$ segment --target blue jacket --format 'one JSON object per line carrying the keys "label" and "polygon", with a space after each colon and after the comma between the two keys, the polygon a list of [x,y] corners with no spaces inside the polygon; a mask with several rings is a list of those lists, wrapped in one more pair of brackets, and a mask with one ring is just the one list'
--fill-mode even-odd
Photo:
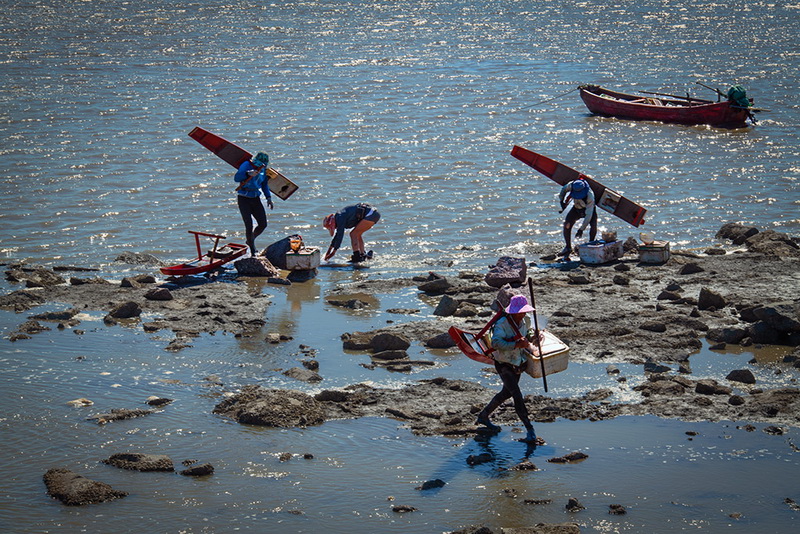
{"label": "blue jacket", "polygon": [[[494,324],[491,341],[492,347],[496,350],[493,356],[498,361],[508,363],[517,366],[522,365],[527,359],[527,351],[515,347],[515,342],[516,334],[509,321],[510,317],[503,317]],[[522,324],[518,325],[519,332],[523,337],[527,334],[531,325],[530,317],[526,315],[523,319]]]}
{"label": "blue jacket", "polygon": [[[266,166],[258,175],[252,178],[238,191],[238,195],[251,198],[258,198],[263,190],[266,199],[271,200],[271,194],[268,185],[268,178],[266,175]],[[241,164],[234,177],[235,182],[240,183],[248,179],[247,171],[257,169],[249,159]]]}

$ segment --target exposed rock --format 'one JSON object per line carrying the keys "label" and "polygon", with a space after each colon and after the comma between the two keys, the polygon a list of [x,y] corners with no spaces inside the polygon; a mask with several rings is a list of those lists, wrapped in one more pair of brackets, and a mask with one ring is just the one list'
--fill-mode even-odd
{"label": "exposed rock", "polygon": [[455,342],[452,338],[447,332],[444,332],[431,337],[424,341],[424,345],[429,348],[440,349],[445,349],[450,348],[455,346]]}
{"label": "exposed rock", "polygon": [[496,264],[489,270],[484,279],[489,286],[499,288],[506,284],[515,285],[519,285],[526,281],[527,277],[527,265],[524,258],[520,258],[504,256],[499,258]]}
{"label": "exposed rock", "polygon": [[129,409],[113,409],[108,413],[103,413],[94,415],[88,418],[91,420],[96,420],[98,424],[106,424],[106,423],[118,420],[123,420],[148,415],[155,412],[152,410],[147,410],[137,409],[133,410]]}
{"label": "exposed rock", "polygon": [[26,311],[44,303],[45,299],[39,294],[35,292],[22,290],[18,290],[8,294],[0,296],[0,309],[3,309],[18,312]]}
{"label": "exposed rock", "polygon": [[720,385],[713,379],[698,380],[695,387],[695,392],[702,395],[730,395],[732,392],[731,388]]}
{"label": "exposed rock", "polygon": [[626,509],[623,506],[619,504],[613,504],[609,505],[609,511],[608,513],[612,515],[623,515],[627,513]]}
{"label": "exposed rock", "polygon": [[704,269],[694,262],[689,263],[685,264],[679,269],[679,274],[684,275],[689,275],[704,272]]}
{"label": "exposed rock", "polygon": [[203,463],[205,464],[196,465],[181,471],[180,474],[186,476],[191,476],[195,477],[212,475],[214,472],[214,468],[212,464],[208,463]]}
{"label": "exposed rock", "polygon": [[742,225],[741,223],[725,223],[715,235],[715,239],[727,239],[732,241],[736,245],[740,245],[744,243],[746,239],[759,233],[759,231],[756,227]]}
{"label": "exposed rock", "polygon": [[145,299],[155,301],[169,301],[174,299],[173,295],[171,291],[167,288],[153,288],[146,292],[144,296]]}
{"label": "exposed rock", "polygon": [[394,361],[399,360],[408,359],[409,357],[408,353],[404,350],[387,350],[374,353],[370,356],[374,359],[384,361]]}
{"label": "exposed rock", "polygon": [[430,489],[435,489],[440,488],[446,485],[444,481],[440,479],[436,479],[432,480],[425,481],[422,485],[416,487],[415,489],[423,491]]}
{"label": "exposed rock", "polygon": [[229,417],[241,423],[283,428],[302,427],[322,424],[325,419],[324,406],[318,401],[304,393],[293,390],[286,390],[266,389],[256,385],[249,385],[243,387],[240,393],[226,399],[215,406],[213,413]]}
{"label": "exposed rock", "polygon": [[431,295],[437,295],[442,294],[452,286],[446,278],[431,272],[429,278],[424,282],[418,286],[419,290]]}
{"label": "exposed rock", "polygon": [[708,330],[706,337],[712,342],[736,344],[743,340],[747,334],[747,331],[741,328],[735,327],[724,327],[720,328],[713,328]]}
{"label": "exposed rock", "polygon": [[705,310],[713,308],[719,310],[725,307],[726,303],[725,299],[720,294],[713,290],[703,286],[700,291],[698,302],[698,308],[701,310]]}
{"label": "exposed rock", "polygon": [[347,308],[356,310],[366,308],[370,306],[367,302],[357,299],[349,299],[345,300],[337,299],[328,299],[327,302],[332,305],[339,307]]}
{"label": "exposed rock", "polygon": [[234,262],[234,266],[240,276],[267,277],[276,277],[280,274],[278,270],[266,257],[251,257],[237,260]]}
{"label": "exposed rock", "polygon": [[575,498],[570,498],[568,502],[564,508],[569,512],[577,512],[586,508]]}
{"label": "exposed rock", "polygon": [[554,463],[573,463],[581,461],[587,459],[588,455],[579,451],[576,451],[560,457],[556,457],[548,459],[547,462]]}
{"label": "exposed rock", "polygon": [[476,455],[469,455],[466,461],[468,465],[472,466],[490,462],[494,460],[494,456],[490,453],[486,452],[487,453],[483,453]]}
{"label": "exposed rock", "polygon": [[160,455],[137,453],[116,453],[107,459],[103,460],[103,463],[123,469],[133,470],[145,472],[156,471],[174,471],[174,466],[172,461],[167,455]]}
{"label": "exposed rock", "polygon": [[117,262],[135,265],[160,266],[167,265],[162,261],[153,255],[146,253],[138,253],[126,251],[118,256],[114,261]]}
{"label": "exposed rock", "polygon": [[403,513],[412,512],[417,510],[418,509],[414,507],[409,505],[393,505],[392,507],[392,511],[396,513]]}
{"label": "exposed rock", "polygon": [[67,469],[51,469],[46,472],[43,478],[49,495],[60,500],[64,505],[74,506],[100,503],[127,496],[127,492],[116,490],[107,484],[86,478]]}
{"label": "exposed rock", "polygon": [[800,301],[789,302],[787,301],[757,307],[753,311],[754,316],[762,321],[770,327],[782,333],[793,333],[800,332]]}
{"label": "exposed rock", "polygon": [[136,301],[128,301],[117,305],[109,312],[109,316],[115,319],[124,319],[138,317],[142,314],[142,308]]}
{"label": "exposed rock", "polygon": [[76,308],[71,308],[67,310],[48,312],[36,314],[29,317],[34,320],[57,321],[67,321],[72,318],[81,311]]}
{"label": "exposed rock", "polygon": [[374,352],[381,352],[391,350],[407,350],[410,346],[408,339],[400,335],[384,332],[376,335],[372,338],[369,344],[369,348]]}
{"label": "exposed rock", "polygon": [[434,315],[439,316],[446,317],[451,316],[455,313],[459,306],[459,301],[453,298],[448,295],[444,295],[440,300],[433,313]]}
{"label": "exposed rock", "polygon": [[284,371],[283,374],[288,377],[307,382],[319,382],[324,379],[316,372],[308,369],[298,367],[294,367]]}
{"label": "exposed rock", "polygon": [[756,380],[752,372],[748,369],[740,369],[731,371],[726,377],[727,380],[748,384],[755,384]]}
{"label": "exposed rock", "polygon": [[776,232],[773,230],[765,230],[746,239],[744,243],[750,252],[756,252],[772,256],[783,257],[800,255],[800,246],[791,239],[787,234]]}

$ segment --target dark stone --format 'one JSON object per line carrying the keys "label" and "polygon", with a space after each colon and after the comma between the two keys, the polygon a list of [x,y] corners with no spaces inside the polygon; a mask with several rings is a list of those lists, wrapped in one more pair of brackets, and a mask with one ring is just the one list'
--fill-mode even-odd
{"label": "dark stone", "polygon": [[174,471],[174,466],[172,461],[167,455],[158,455],[138,453],[117,453],[102,462],[106,464],[123,469],[133,470],[145,472],[156,471]]}
{"label": "dark stone", "polygon": [[307,369],[299,367],[294,367],[282,372],[285,376],[299,380],[313,383],[322,381],[323,379],[319,374],[314,371]]}
{"label": "dark stone", "polygon": [[652,321],[641,324],[639,328],[644,330],[657,333],[661,333],[666,332],[667,328],[666,324],[659,322],[655,321]]}
{"label": "dark stone", "polygon": [[138,317],[142,314],[142,310],[139,304],[133,301],[127,301],[116,306],[109,312],[109,316],[115,319],[124,319]]}
{"label": "dark stone", "polygon": [[325,419],[325,410],[322,404],[314,398],[300,391],[267,389],[257,385],[248,385],[243,387],[240,393],[225,399],[215,406],[213,413],[229,417],[241,423],[283,428],[303,427],[322,424]]}
{"label": "dark stone", "polygon": [[755,384],[756,380],[753,374],[750,370],[746,369],[732,370],[726,377],[727,380],[748,384]]}
{"label": "dark stone", "polygon": [[435,309],[433,315],[445,317],[452,316],[457,310],[459,305],[459,301],[453,298],[448,295],[444,295],[439,302]]}
{"label": "dark stone", "polygon": [[706,337],[712,342],[736,344],[746,337],[747,333],[744,329],[736,327],[724,327],[722,328],[713,328],[708,330]]}
{"label": "dark stone", "polygon": [[664,373],[669,372],[672,370],[670,367],[660,364],[656,362],[644,362],[644,372],[649,373]]}
{"label": "dark stone", "polygon": [[783,302],[757,307],[753,312],[757,319],[762,321],[769,326],[779,332],[791,333],[800,332],[800,300],[793,302]]}
{"label": "dark stone", "polygon": [[739,223],[725,223],[715,235],[715,239],[727,239],[732,241],[738,245],[742,244],[748,238],[758,233],[759,232],[757,228],[743,225]]}
{"label": "dark stone", "polygon": [[676,301],[682,299],[681,295],[676,292],[664,290],[657,296],[657,300],[665,300]]}
{"label": "dark stone", "polygon": [[720,385],[713,379],[705,379],[697,381],[695,388],[696,393],[704,395],[730,395],[732,392],[731,388]]}
{"label": "dark stone", "polygon": [[750,325],[746,332],[747,336],[749,336],[751,343],[766,344],[780,344],[782,336],[781,333],[763,321],[759,321],[751,325]]}
{"label": "dark stone", "polygon": [[418,286],[419,290],[431,295],[437,295],[442,294],[451,287],[450,282],[444,277],[431,273],[431,279]]}
{"label": "dark stone", "polygon": [[568,512],[577,512],[586,508],[575,498],[569,498],[569,500],[565,507]]}
{"label": "dark stone", "polygon": [[278,277],[280,273],[270,261],[264,257],[251,257],[237,260],[233,263],[239,276],[270,277]]}
{"label": "dark stone", "polygon": [[43,479],[49,495],[59,500],[66,505],[75,506],[100,503],[127,496],[127,492],[115,490],[107,484],[86,478],[67,469],[50,469],[44,474]]}
{"label": "dark stone", "polygon": [[589,457],[587,454],[577,451],[576,451],[560,457],[556,457],[548,459],[547,462],[552,463],[575,463],[584,460]]}
{"label": "dark stone", "polygon": [[684,275],[689,275],[704,272],[704,269],[694,262],[690,262],[682,266],[679,271],[679,274]]}
{"label": "dark stone", "polygon": [[180,472],[180,475],[197,477],[204,476],[212,475],[214,472],[214,468],[212,464],[208,463],[204,463],[204,464],[193,466]]}
{"label": "dark stone", "polygon": [[394,361],[399,360],[408,359],[409,357],[408,353],[404,350],[387,350],[374,353],[370,356],[374,359],[384,361]]}
{"label": "dark stone", "polygon": [[586,285],[590,284],[590,280],[587,274],[581,273],[570,273],[568,277],[569,283],[575,285]]}
{"label": "dark stone", "polygon": [[410,342],[405,337],[392,333],[384,332],[376,335],[369,341],[369,348],[376,352],[380,352],[388,350],[407,350],[410,346]]}
{"label": "dark stone", "polygon": [[703,310],[714,308],[717,310],[724,308],[726,304],[725,299],[720,295],[711,289],[703,287],[700,292],[698,302],[698,309]]}
{"label": "dark stone", "polygon": [[613,283],[617,285],[626,286],[630,285],[630,277],[623,275],[618,274],[613,277]]}
{"label": "dark stone", "polygon": [[504,256],[499,258],[495,266],[493,266],[485,276],[484,280],[489,286],[499,288],[506,284],[515,285],[519,285],[525,282],[527,278],[527,265],[524,258],[520,258]]}
{"label": "dark stone", "polygon": [[173,296],[171,292],[168,288],[153,288],[145,293],[144,298],[148,300],[159,301],[166,301],[173,300]]}
{"label": "dark stone", "polygon": [[152,254],[129,252],[124,252],[115,259],[116,262],[125,263],[135,265],[162,266],[166,264]]}
{"label": "dark stone", "polygon": [[609,505],[609,511],[608,513],[612,515],[623,515],[627,513],[626,509],[623,506],[619,504],[613,504]]}
{"label": "dark stone", "polygon": [[433,480],[425,481],[423,484],[415,488],[415,489],[423,491],[426,490],[440,488],[446,485],[444,481],[440,479],[435,479]]}
{"label": "dark stone", "polygon": [[729,399],[728,400],[728,404],[729,404],[733,406],[739,406],[744,404],[745,402],[744,398],[738,395],[731,395]]}
{"label": "dark stone", "polygon": [[424,344],[429,348],[440,349],[444,349],[453,347],[456,345],[455,342],[450,335],[446,332],[435,335],[425,340]]}
{"label": "dark stone", "polygon": [[490,462],[494,460],[494,456],[490,453],[486,452],[487,453],[483,453],[476,455],[469,455],[466,461],[468,465],[472,466]]}

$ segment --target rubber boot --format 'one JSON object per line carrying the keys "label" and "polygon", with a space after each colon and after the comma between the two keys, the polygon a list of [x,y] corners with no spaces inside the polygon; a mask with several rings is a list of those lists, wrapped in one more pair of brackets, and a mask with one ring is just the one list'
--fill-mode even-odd
{"label": "rubber boot", "polygon": [[495,432],[499,432],[501,429],[501,427],[492,423],[487,415],[482,411],[478,416],[476,421],[476,425],[481,425],[485,426],[489,430]]}
{"label": "rubber boot", "polygon": [[520,440],[530,444],[535,444],[537,439],[535,432],[533,428],[529,428],[527,432],[526,437]]}

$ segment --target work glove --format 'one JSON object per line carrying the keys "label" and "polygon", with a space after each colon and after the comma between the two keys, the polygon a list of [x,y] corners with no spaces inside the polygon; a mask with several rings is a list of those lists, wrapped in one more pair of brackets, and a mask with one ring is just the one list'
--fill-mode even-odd
{"label": "work glove", "polygon": [[581,238],[583,234],[583,229],[578,229],[576,233],[576,238]]}

